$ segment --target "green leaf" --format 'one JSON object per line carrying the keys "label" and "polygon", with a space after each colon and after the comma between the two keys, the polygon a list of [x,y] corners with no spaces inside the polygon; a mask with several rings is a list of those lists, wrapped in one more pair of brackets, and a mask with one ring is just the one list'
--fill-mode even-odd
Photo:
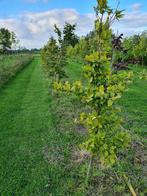
{"label": "green leaf", "polygon": [[108,100],[108,107],[109,107],[113,105],[113,101],[112,100]]}

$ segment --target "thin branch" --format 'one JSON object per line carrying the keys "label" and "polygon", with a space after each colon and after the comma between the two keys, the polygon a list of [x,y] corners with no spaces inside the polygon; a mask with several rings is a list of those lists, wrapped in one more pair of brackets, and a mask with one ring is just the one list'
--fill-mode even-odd
{"label": "thin branch", "polygon": [[132,186],[132,185],[125,174],[123,174],[123,177],[129,189],[133,196],[137,196],[137,195],[133,187]]}
{"label": "thin branch", "polygon": [[120,0],[119,0],[115,9],[114,15],[113,13],[112,16],[110,18],[110,26],[111,26],[116,18],[115,17],[115,13],[118,9],[120,4]]}

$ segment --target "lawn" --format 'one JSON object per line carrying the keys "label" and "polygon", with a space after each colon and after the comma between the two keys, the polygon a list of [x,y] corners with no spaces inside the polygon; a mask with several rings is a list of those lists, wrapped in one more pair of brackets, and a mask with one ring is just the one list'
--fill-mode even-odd
{"label": "lawn", "polygon": [[[147,81],[139,79],[139,74],[142,70],[144,68],[142,68],[134,66],[133,70],[135,75],[134,78],[133,83],[129,88],[122,98],[120,102],[120,104],[122,107],[124,114],[124,118],[126,121],[125,123],[127,128],[131,129],[132,131],[140,137],[141,136],[145,141],[145,137],[147,132]],[[145,66],[144,69],[147,69]]]}

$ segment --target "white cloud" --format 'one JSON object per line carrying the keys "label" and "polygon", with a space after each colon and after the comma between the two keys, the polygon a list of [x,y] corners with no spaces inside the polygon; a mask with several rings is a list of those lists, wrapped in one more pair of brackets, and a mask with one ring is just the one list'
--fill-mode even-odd
{"label": "white cloud", "polygon": [[[52,35],[54,35],[53,28],[54,24],[56,24],[61,28],[62,28],[65,22],[76,23],[77,23],[77,34],[80,35],[84,35],[88,33],[89,31],[93,29],[94,19],[95,18],[94,14],[81,14],[74,9],[54,9],[44,12],[34,13],[28,12],[21,15],[16,18],[2,19],[0,19],[0,27],[5,27],[15,32],[17,36],[20,40],[21,45],[28,47],[28,48],[41,47],[47,42],[48,38]],[[147,29],[147,12],[142,12],[138,10],[137,13],[133,10],[132,12],[128,13],[126,13],[125,17],[118,24],[118,22],[113,25],[113,28],[116,32],[118,29],[120,33],[124,33],[125,35],[129,35],[134,33],[138,33],[146,29]]]}
{"label": "white cloud", "polygon": [[134,11],[134,10],[131,12],[129,12],[125,14],[124,18],[120,21],[115,23],[114,28],[116,32],[117,29],[120,33],[123,32],[125,36],[126,35],[128,36],[132,34],[138,34],[145,30],[147,30],[147,12],[142,12],[139,10]]}
{"label": "white cloud", "polygon": [[140,3],[136,3],[131,5],[133,11],[137,11],[140,10],[141,6],[142,8],[142,4]]}
{"label": "white cloud", "polygon": [[61,28],[62,28],[65,22],[76,23],[77,23],[77,31],[78,35],[82,35],[85,34],[90,31],[93,27],[94,16],[91,14],[87,14],[83,15],[79,13],[74,9],[53,9],[55,10],[50,10],[45,12],[35,13],[33,13],[29,12],[17,17],[17,19],[9,18],[11,19],[0,19],[0,27],[5,27],[11,30],[12,31],[16,32],[17,37],[21,40],[21,44],[30,48],[35,47],[42,47],[43,44],[48,40],[49,36],[54,35],[53,28],[54,24],[56,24]]}

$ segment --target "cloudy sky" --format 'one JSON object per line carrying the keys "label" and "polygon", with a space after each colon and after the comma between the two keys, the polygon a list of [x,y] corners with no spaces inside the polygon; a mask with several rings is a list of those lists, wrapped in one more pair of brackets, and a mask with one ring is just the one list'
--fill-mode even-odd
{"label": "cloudy sky", "polygon": [[[60,27],[62,27],[65,21],[72,23],[77,23],[77,35],[84,35],[88,33],[93,27],[94,16],[93,7],[96,3],[96,0],[0,0],[0,28],[3,27],[7,28],[15,32],[17,36],[20,41],[21,46],[32,48],[39,48],[43,46],[51,35],[54,35],[53,30],[53,25],[56,24]],[[121,0],[120,7],[121,9],[125,9],[125,16],[119,23],[115,23],[113,27],[114,31],[122,33],[122,32],[127,36],[147,30],[147,0]],[[114,8],[119,0],[109,0],[109,4]]]}

